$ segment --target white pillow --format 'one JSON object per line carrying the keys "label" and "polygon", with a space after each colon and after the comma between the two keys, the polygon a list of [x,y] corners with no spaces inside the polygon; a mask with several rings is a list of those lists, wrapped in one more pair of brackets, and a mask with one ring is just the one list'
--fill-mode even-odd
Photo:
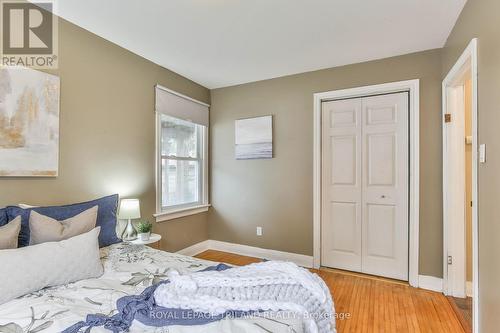
{"label": "white pillow", "polygon": [[100,226],[86,233],[58,242],[50,242],[14,249],[0,250],[0,304],[4,303],[21,296],[48,287],[61,285],[85,279],[98,277],[103,274],[103,268],[100,258],[98,238]]}

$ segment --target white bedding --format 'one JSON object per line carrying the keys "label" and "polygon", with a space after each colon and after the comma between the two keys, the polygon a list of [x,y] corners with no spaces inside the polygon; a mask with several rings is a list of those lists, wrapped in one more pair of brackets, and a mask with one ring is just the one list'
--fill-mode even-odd
{"label": "white bedding", "polygon": [[[166,272],[170,269],[175,269],[182,273],[197,271],[212,265],[216,263],[158,250],[145,246],[120,243],[101,249],[101,257],[104,267],[104,274],[100,278],[84,280],[62,286],[45,289],[19,298],[4,304],[0,305],[0,332],[4,333],[41,333],[59,332],[77,322],[85,319],[86,315],[98,313],[109,315],[116,314],[116,300],[126,295],[140,294],[145,288],[158,281],[166,279]],[[186,327],[174,326],[166,328],[158,328],[146,327],[135,320],[129,332],[198,333],[214,333],[237,332],[245,333],[262,332],[302,332],[302,321],[296,318],[278,319],[248,318],[246,319],[229,319],[197,327],[191,326]],[[101,328],[94,328],[91,332],[111,332]],[[31,278],[36,279],[36,275]]]}

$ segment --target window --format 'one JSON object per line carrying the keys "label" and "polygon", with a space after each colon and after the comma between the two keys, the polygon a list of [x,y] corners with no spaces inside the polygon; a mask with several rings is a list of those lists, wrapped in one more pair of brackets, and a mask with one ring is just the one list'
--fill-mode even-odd
{"label": "window", "polygon": [[[156,108],[167,112],[157,112],[157,208],[156,219],[160,221],[208,210],[207,189],[207,146],[208,136],[207,121],[201,120],[193,121],[181,118],[186,114],[185,109],[186,105],[181,105],[182,114],[179,110],[179,100],[174,103],[170,100],[167,106]],[[176,95],[175,98],[183,98]]]}
{"label": "window", "polygon": [[175,208],[182,208],[187,206],[200,205],[203,203],[202,193],[203,181],[203,160],[202,156],[203,152],[203,126],[165,115],[161,115],[161,173],[162,177],[161,182],[161,205],[163,211]]}

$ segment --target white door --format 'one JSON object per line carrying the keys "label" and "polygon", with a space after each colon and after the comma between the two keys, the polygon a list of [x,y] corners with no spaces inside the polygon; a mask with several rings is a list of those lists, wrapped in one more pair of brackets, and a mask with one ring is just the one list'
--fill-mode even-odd
{"label": "white door", "polygon": [[465,214],[466,210],[465,204],[466,186],[465,181],[466,177],[465,168],[465,140],[463,139],[465,131],[465,95],[464,86],[447,87],[447,103],[448,107],[447,111],[451,116],[452,121],[446,124],[444,131],[445,138],[444,155],[447,167],[444,175],[445,179],[444,185],[446,217],[449,228],[453,230],[453,237],[449,237],[447,241],[448,245],[446,256],[452,256],[454,260],[452,265],[447,265],[448,280],[445,286],[445,291],[447,295],[462,298],[466,298],[466,269],[465,262],[466,254],[465,243],[466,237],[465,222],[466,218]]}
{"label": "white door", "polygon": [[361,149],[362,138],[361,133],[361,110],[362,106],[361,99],[350,99],[323,103],[322,110],[322,220],[321,260],[322,265],[361,272],[361,222],[362,214]]}
{"label": "white door", "polygon": [[362,103],[363,125],[362,131],[363,139],[363,178],[362,268],[362,272],[370,274],[379,275],[402,280],[408,280],[408,192],[409,172],[408,115],[409,109],[407,93],[400,93],[363,98]]}
{"label": "white door", "polygon": [[408,280],[408,192],[409,170],[408,137],[408,93],[398,93],[370,97],[328,102],[323,103],[322,118],[323,127],[322,158],[323,178],[322,235],[322,265],[404,280]]}

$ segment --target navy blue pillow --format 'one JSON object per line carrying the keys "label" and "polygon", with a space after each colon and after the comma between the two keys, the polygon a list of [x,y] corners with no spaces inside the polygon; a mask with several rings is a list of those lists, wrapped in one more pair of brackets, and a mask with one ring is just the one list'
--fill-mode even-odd
{"label": "navy blue pillow", "polygon": [[5,208],[0,208],[0,226],[6,225],[8,221],[7,212]]}
{"label": "navy blue pillow", "polygon": [[88,209],[98,205],[98,210],[96,226],[101,226],[99,237],[99,246],[104,247],[122,241],[117,236],[115,231],[117,219],[116,215],[118,206],[118,194],[109,196],[91,201],[63,206],[37,207],[25,209],[15,206],[8,206],[6,209],[9,222],[21,214],[22,217],[21,228],[18,242],[20,247],[29,245],[30,236],[29,223],[29,217],[32,210],[57,220],[64,220],[75,216]]}

